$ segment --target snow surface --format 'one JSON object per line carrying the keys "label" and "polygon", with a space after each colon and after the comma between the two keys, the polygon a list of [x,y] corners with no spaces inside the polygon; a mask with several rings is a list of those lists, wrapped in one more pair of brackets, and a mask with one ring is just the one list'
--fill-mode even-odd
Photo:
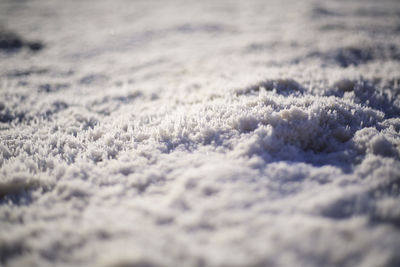
{"label": "snow surface", "polygon": [[2,0],[0,8],[0,265],[9,266],[298,266],[400,266],[400,5],[398,1],[312,1],[126,1],[22,1]]}

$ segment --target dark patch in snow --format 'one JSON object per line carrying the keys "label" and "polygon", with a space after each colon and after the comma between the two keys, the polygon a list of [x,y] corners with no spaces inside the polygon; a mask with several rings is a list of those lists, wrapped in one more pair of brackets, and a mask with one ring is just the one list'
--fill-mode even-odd
{"label": "dark patch in snow", "polygon": [[28,69],[25,69],[15,70],[8,73],[7,72],[7,77],[14,78],[14,77],[17,78],[25,77],[33,75],[40,75],[45,74],[49,72],[49,70],[44,68],[32,68]]}
{"label": "dark patch in snow", "polygon": [[36,41],[28,41],[23,38],[17,34],[11,31],[4,29],[3,30],[0,26],[0,51],[11,52],[17,51],[23,48],[28,48],[30,51],[35,52],[39,51],[44,48],[44,44],[40,42]]}
{"label": "dark patch in snow", "polygon": [[14,258],[19,257],[25,253],[29,253],[29,249],[25,246],[24,242],[20,241],[15,241],[13,242],[1,243],[0,246],[0,262],[1,264],[5,264],[10,260]]}
{"label": "dark patch in snow", "polygon": [[350,217],[358,215],[368,213],[371,208],[368,200],[365,196],[352,195],[348,196],[345,196],[341,198],[337,199],[332,203],[330,203],[326,207],[322,209],[321,214],[322,216],[336,219],[347,219]]}
{"label": "dark patch in snow", "polygon": [[143,94],[140,92],[134,92],[129,94],[128,94],[124,96],[120,96],[112,97],[111,99],[118,102],[126,104],[126,103],[130,103],[136,99],[136,98],[141,96]]}
{"label": "dark patch in snow", "polygon": [[374,60],[400,60],[400,52],[397,46],[393,45],[388,46],[360,47],[353,46],[344,47],[324,52],[315,52],[311,53],[306,57],[314,58],[316,57],[321,59],[324,63],[329,64],[336,64],[342,67],[356,66],[370,62]]}
{"label": "dark patch in snow", "polygon": [[38,90],[38,92],[45,93],[50,93],[59,91],[63,89],[69,88],[70,86],[70,84],[66,83],[57,83],[53,84],[47,83],[45,84],[39,85]]}
{"label": "dark patch in snow", "polygon": [[57,101],[52,104],[52,107],[45,112],[45,117],[48,118],[54,114],[66,109],[70,106],[69,105],[63,101]]}
{"label": "dark patch in snow", "polygon": [[338,12],[333,10],[326,7],[320,6],[315,6],[311,11],[311,17],[314,18],[319,18],[332,17],[341,16],[344,15]]}
{"label": "dark patch in snow", "polygon": [[16,184],[12,186],[8,186],[6,189],[2,184],[0,187],[0,205],[4,205],[9,204],[20,206],[21,205],[29,205],[32,201],[32,196],[31,194],[32,190],[32,186],[31,184],[19,183],[21,184]]}
{"label": "dark patch in snow", "polygon": [[199,32],[212,33],[220,33],[228,31],[229,29],[227,26],[219,24],[208,23],[202,24],[196,24],[189,23],[181,25],[180,25],[175,28],[178,32],[185,33],[195,33]]}
{"label": "dark patch in snow", "polygon": [[14,121],[17,122],[22,122],[26,117],[24,112],[13,112],[8,108],[6,108],[0,112],[0,122],[5,123],[10,123]]}
{"label": "dark patch in snow", "polygon": [[321,32],[332,31],[334,32],[348,30],[348,26],[344,24],[338,23],[325,23],[327,24],[322,24],[319,26],[319,30],[321,30]]}
{"label": "dark patch in snow", "polygon": [[99,84],[105,82],[109,79],[106,75],[102,74],[90,74],[83,77],[79,80],[79,83],[85,85]]}
{"label": "dark patch in snow", "polygon": [[278,44],[275,42],[267,43],[259,42],[255,42],[248,45],[247,44],[243,50],[244,54],[260,53],[272,48],[273,48]]}
{"label": "dark patch in snow", "polygon": [[251,85],[243,89],[241,89],[237,90],[237,94],[240,95],[252,93],[257,92],[259,92],[260,88],[263,88],[268,91],[272,91],[274,90],[279,94],[286,96],[293,94],[297,95],[301,94],[306,90],[299,83],[292,79],[279,79],[275,80],[271,80],[261,81],[253,85]]}

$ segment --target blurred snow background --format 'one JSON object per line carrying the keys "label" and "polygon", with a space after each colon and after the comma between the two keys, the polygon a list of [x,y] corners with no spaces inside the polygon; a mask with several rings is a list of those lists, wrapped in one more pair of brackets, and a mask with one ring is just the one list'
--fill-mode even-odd
{"label": "blurred snow background", "polygon": [[400,133],[400,5],[398,1],[276,1],[126,1],[21,1],[1,0],[0,5],[0,265],[9,266],[341,266],[398,266],[400,262]]}

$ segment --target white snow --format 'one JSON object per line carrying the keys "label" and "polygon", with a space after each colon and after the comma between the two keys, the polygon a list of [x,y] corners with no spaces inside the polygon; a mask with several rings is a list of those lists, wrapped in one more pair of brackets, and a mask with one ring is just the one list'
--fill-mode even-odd
{"label": "white snow", "polygon": [[[398,266],[400,261],[400,69],[399,4],[395,1],[281,1],[275,0],[227,1],[127,1],[14,1],[0,1],[0,266],[324,266]],[[12,43],[10,36],[19,36],[20,44]]]}

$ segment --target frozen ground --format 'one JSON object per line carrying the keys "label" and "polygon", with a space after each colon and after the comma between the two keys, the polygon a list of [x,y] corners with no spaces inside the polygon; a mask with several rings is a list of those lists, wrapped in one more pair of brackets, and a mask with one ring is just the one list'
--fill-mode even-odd
{"label": "frozen ground", "polygon": [[400,266],[400,5],[398,1],[157,1],[23,1],[1,0],[0,9],[0,266],[132,266],[136,267],[169,266]]}

